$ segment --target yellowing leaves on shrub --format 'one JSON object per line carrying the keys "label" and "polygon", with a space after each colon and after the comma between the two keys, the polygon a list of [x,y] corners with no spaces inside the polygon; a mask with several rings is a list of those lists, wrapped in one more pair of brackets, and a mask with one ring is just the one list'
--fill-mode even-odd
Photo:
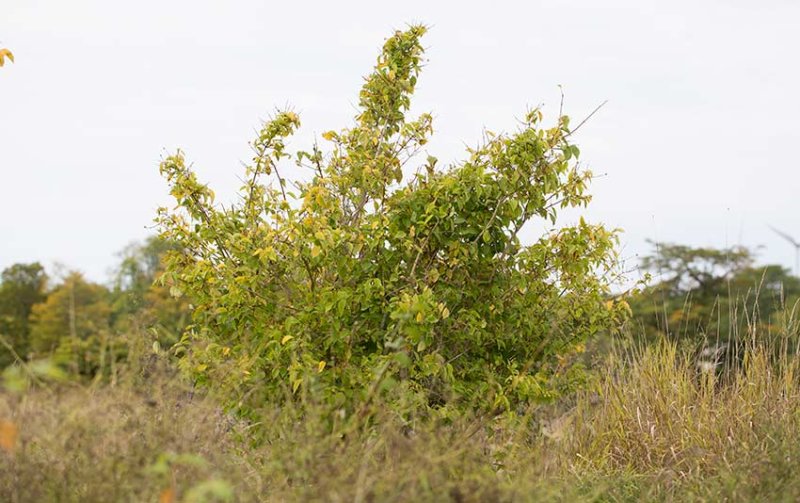
{"label": "yellowing leaves on shrub", "polygon": [[12,454],[16,448],[16,446],[18,435],[18,427],[12,422],[4,420],[0,420],[0,449]]}
{"label": "yellowing leaves on shrub", "polygon": [[[192,325],[203,329],[186,334],[200,350],[208,344],[235,344],[264,378],[247,380],[226,372],[227,363],[212,351],[203,360],[212,372],[225,372],[223,381],[196,375],[222,396],[233,397],[229,405],[248,413],[262,409],[265,400],[296,400],[286,394],[286,382],[301,401],[309,396],[359,409],[364,389],[380,389],[384,400],[404,409],[409,402],[439,408],[442,396],[452,397],[453,404],[474,404],[490,410],[552,397],[556,391],[530,386],[487,391],[487,383],[508,383],[523,364],[539,369],[556,369],[556,355],[595,335],[617,329],[620,311],[604,309],[616,263],[616,232],[583,221],[574,226],[554,229],[532,244],[524,244],[517,235],[529,222],[554,222],[559,210],[588,205],[591,174],[563,153],[573,152],[567,118],[560,116],[554,128],[541,129],[539,110],[529,112],[514,133],[488,135],[481,146],[467,150],[465,160],[434,170],[435,159],[413,177],[403,178],[403,167],[418,164],[415,156],[433,132],[431,113],[409,116],[413,93],[424,62],[423,26],[412,26],[386,39],[375,70],[364,78],[355,118],[346,127],[323,132],[322,138],[334,143],[323,150],[315,143],[309,152],[289,147],[300,120],[293,112],[279,112],[263,125],[253,143],[254,163],[245,167],[238,202],[231,207],[214,206],[209,187],[200,182],[180,150],[159,165],[176,200],[174,210],[162,209],[157,220],[163,238],[177,245],[168,257],[163,278],[180,289],[195,307]],[[288,185],[280,173],[287,164],[304,168],[308,175]],[[406,381],[409,386],[383,387],[389,381]],[[269,246],[270,260],[260,260],[260,253]]]}
{"label": "yellowing leaves on shrub", "polygon": [[10,50],[3,48],[4,49],[0,49],[0,67],[2,67],[5,63],[5,58],[8,58],[9,61],[14,62],[14,57]]}

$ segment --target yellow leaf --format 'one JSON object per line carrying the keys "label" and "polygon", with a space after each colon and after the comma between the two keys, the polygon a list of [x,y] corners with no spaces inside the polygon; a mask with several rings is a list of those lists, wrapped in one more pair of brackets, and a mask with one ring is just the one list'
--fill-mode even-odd
{"label": "yellow leaf", "polygon": [[294,337],[290,335],[285,335],[281,340],[281,345],[284,345]]}
{"label": "yellow leaf", "polygon": [[16,425],[10,421],[0,420],[0,448],[11,454],[15,451],[18,435],[18,430]]}
{"label": "yellow leaf", "polygon": [[331,141],[335,138],[335,133],[332,131],[329,131],[322,133],[322,137],[326,140]]}
{"label": "yellow leaf", "polygon": [[318,373],[321,373],[324,369],[326,366],[326,362],[324,361],[320,361],[318,364]]}
{"label": "yellow leaf", "polygon": [[10,60],[8,61],[14,62],[14,57],[12,53],[7,49],[0,49],[0,67],[4,66],[5,61],[4,61],[6,57]]}
{"label": "yellow leaf", "polygon": [[311,252],[310,253],[312,258],[315,258],[320,255],[320,249],[317,247],[315,246],[311,248]]}
{"label": "yellow leaf", "polygon": [[424,317],[422,312],[418,312],[416,316],[416,320],[418,323],[422,323],[424,321]]}

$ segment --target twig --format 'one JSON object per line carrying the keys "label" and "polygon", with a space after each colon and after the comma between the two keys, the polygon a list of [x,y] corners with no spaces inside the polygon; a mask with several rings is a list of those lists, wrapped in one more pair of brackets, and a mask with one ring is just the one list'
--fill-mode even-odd
{"label": "twig", "polygon": [[565,138],[570,136],[578,130],[590,119],[605,105],[609,102],[606,100],[599,105],[585,118],[573,129],[568,132],[565,136]]}

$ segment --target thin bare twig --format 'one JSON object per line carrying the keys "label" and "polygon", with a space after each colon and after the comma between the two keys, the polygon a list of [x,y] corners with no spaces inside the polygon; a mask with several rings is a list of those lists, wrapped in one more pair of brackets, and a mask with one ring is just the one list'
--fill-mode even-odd
{"label": "thin bare twig", "polygon": [[585,118],[573,129],[569,131],[565,137],[568,137],[576,132],[604,106],[609,102],[606,100],[599,105]]}

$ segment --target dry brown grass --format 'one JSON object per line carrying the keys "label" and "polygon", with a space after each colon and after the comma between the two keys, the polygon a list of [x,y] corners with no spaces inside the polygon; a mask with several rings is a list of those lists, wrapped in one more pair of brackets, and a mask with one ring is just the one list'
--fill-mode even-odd
{"label": "dry brown grass", "polygon": [[[509,501],[556,494],[556,487],[540,481],[550,467],[541,461],[552,442],[521,427],[512,427],[507,418],[465,418],[456,422],[427,419],[409,424],[381,414],[372,426],[330,436],[325,414],[307,413],[301,418],[296,411],[275,410],[257,426],[242,424],[220,410],[210,398],[192,394],[175,382],[151,376],[151,383],[92,386],[64,385],[34,389],[22,394],[0,393],[0,418],[17,428],[18,436],[11,449],[0,451],[0,501],[20,502],[25,501],[222,501],[225,495],[197,494],[211,484],[230,490],[233,501]],[[264,441],[254,445],[248,430],[260,427]],[[164,473],[164,458],[172,459]]]}
{"label": "dry brown grass", "polygon": [[[124,386],[108,387],[59,386],[55,388],[41,389],[19,395],[0,394],[0,417],[17,428],[18,436],[12,446],[0,453],[0,501],[157,501],[160,494],[168,488],[183,496],[200,484],[220,478],[243,490],[247,487],[246,471],[242,470],[229,420],[217,407],[205,400],[189,400],[185,392],[160,381],[139,390]],[[195,455],[196,459],[185,456],[171,463],[167,473],[158,473],[158,457],[171,454]]]}
{"label": "dry brown grass", "polygon": [[246,424],[222,412],[212,399],[194,394],[169,370],[138,369],[112,385],[81,386],[74,384],[38,387],[21,394],[0,393],[0,501],[162,501],[564,501],[800,501],[800,481],[794,475],[800,467],[800,358],[769,343],[752,343],[745,351],[742,365],[722,380],[699,376],[689,353],[683,353],[673,344],[665,342],[619,355],[600,371],[594,386],[572,402],[537,408],[522,416],[483,417],[466,413],[456,419],[401,419],[384,410],[370,425],[331,433],[326,410],[267,410],[257,423]]}

